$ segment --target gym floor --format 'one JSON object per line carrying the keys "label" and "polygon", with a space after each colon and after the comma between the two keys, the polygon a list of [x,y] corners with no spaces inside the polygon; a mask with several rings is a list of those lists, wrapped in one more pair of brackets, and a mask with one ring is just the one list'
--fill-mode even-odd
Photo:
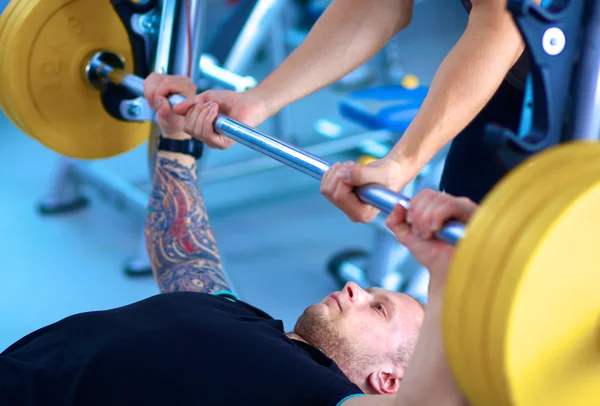
{"label": "gym floor", "polygon": [[[3,277],[0,287],[0,351],[18,339],[34,330],[73,314],[122,306],[159,293],[152,277],[129,278],[123,272],[123,265],[138,252],[144,214],[119,209],[90,190],[91,205],[84,210],[56,216],[40,216],[35,207],[50,188],[60,157],[21,133],[4,115],[0,113],[0,204],[1,244],[0,267]],[[318,183],[288,169],[283,168],[261,174],[206,185],[203,192],[227,273],[240,298],[283,320],[289,330],[305,307],[320,300],[338,287],[325,270],[326,260],[341,250],[353,247],[369,249],[374,235],[372,226],[353,224],[318,193]],[[466,16],[458,1],[428,0],[417,5],[412,25],[399,36],[404,52],[403,62],[406,70],[417,74],[423,83],[429,83],[441,61],[466,25]],[[358,130],[338,116],[336,103],[341,96],[327,88],[289,107],[290,125],[302,146],[311,145],[323,139],[315,133],[312,123],[319,118],[327,118],[343,124],[346,130]],[[147,187],[148,179],[145,144],[125,155],[91,164],[113,172],[129,182]],[[211,152],[204,158],[203,167],[209,169],[231,162],[258,157],[254,152],[235,147],[226,152]],[[259,79],[268,74],[267,69],[258,66],[255,74]],[[303,185],[282,192],[281,185]],[[263,129],[268,133],[272,123],[266,122]],[[0,0],[0,11],[9,1]]]}

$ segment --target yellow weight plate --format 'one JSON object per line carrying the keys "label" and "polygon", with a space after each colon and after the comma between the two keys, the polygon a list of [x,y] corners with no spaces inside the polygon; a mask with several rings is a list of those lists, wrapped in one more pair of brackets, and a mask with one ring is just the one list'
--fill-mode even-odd
{"label": "yellow weight plate", "polygon": [[535,405],[544,406],[562,405],[579,406],[596,404],[600,398],[600,263],[596,233],[600,223],[600,172],[575,182],[541,210],[515,245],[507,263],[507,271],[497,293],[494,319],[495,345],[503,354],[506,385],[510,390],[513,406]]}
{"label": "yellow weight plate", "polygon": [[[572,176],[561,167],[552,165],[542,175],[535,178],[535,188],[530,187],[514,200],[506,205],[504,213],[487,236],[488,245],[484,245],[484,251],[479,252],[480,258],[484,258],[475,269],[485,277],[481,286],[472,280],[465,295],[471,299],[465,311],[468,317],[462,324],[469,327],[466,334],[463,338],[463,343],[471,348],[469,352],[477,372],[471,379],[470,384],[477,388],[481,393],[486,394],[485,405],[508,405],[507,390],[494,381],[493,376],[494,371],[501,369],[501,365],[491,359],[487,356],[489,351],[488,323],[490,318],[492,299],[494,295],[494,289],[499,283],[498,279],[505,270],[503,262],[507,255],[505,250],[510,249],[512,241],[517,238],[522,231],[523,224],[527,223],[530,216],[538,210],[540,205],[544,205],[548,196],[552,195],[561,189],[571,181]],[[591,165],[587,170],[596,173],[600,173],[597,156],[592,156]],[[569,166],[581,169],[581,165],[577,166],[578,162],[576,158]],[[552,169],[559,170],[552,175]],[[486,283],[491,287],[486,290]],[[483,274],[480,269],[486,269]]]}
{"label": "yellow weight plate", "polygon": [[[503,180],[484,202],[468,228],[465,240],[459,246],[449,275],[445,301],[444,326],[445,343],[452,369],[463,389],[475,405],[474,399],[485,399],[484,405],[507,404],[501,393],[505,392],[492,384],[492,373],[496,368],[487,356],[488,344],[486,340],[488,330],[486,326],[489,318],[490,297],[498,283],[498,279],[504,271],[503,258],[513,238],[517,238],[520,230],[530,214],[538,209],[539,203],[544,204],[546,199],[570,181],[571,173],[564,170],[565,165],[581,168],[582,155],[550,152],[551,159],[533,159]],[[590,153],[587,145],[579,148],[593,165],[588,165],[591,171],[600,173],[600,166],[596,165],[598,154]]]}
{"label": "yellow weight plate", "polygon": [[[485,283],[483,286],[472,281],[478,276],[483,275],[489,275],[494,276],[495,272],[491,268],[490,270],[492,264],[496,264],[502,257],[502,251],[496,252],[497,261],[490,257],[494,255],[486,255],[485,253],[478,251],[474,251],[480,256],[476,258],[473,254],[473,259],[478,259],[483,258],[479,265],[472,268],[478,272],[470,279],[471,285],[469,285],[465,297],[478,298],[480,301],[479,306],[472,301],[467,304],[460,304],[464,310],[462,313],[456,312],[456,308],[451,308],[450,303],[456,307],[456,302],[452,301],[446,303],[446,309],[444,322],[445,330],[445,335],[450,336],[449,332],[464,331],[466,335],[467,340],[463,339],[463,341],[455,340],[455,343],[462,343],[463,356],[468,359],[455,355],[458,352],[448,349],[449,356],[457,358],[462,363],[458,363],[458,366],[463,366],[468,365],[469,357],[473,359],[470,360],[481,363],[484,362],[485,357],[481,355],[482,349],[486,349],[484,345],[482,348],[479,342],[482,338],[474,339],[478,337],[473,333],[484,329],[478,323],[476,316],[473,320],[473,314],[469,314],[471,319],[466,322],[463,321],[459,322],[450,322],[450,317],[453,313],[454,315],[468,313],[477,313],[483,306],[487,302],[485,301],[489,296],[489,292],[485,289]],[[471,370],[471,379],[464,379],[467,375],[463,369],[462,374],[463,378],[462,380],[468,382],[471,391],[478,390],[482,393],[485,394],[489,389],[484,382],[481,382],[482,371],[483,365],[477,365],[478,369]],[[511,208],[515,207],[519,209],[515,214],[521,216],[523,207],[512,205],[506,205],[506,202],[499,207],[505,212],[499,211],[496,216],[491,215],[489,210],[486,211],[487,215],[483,218],[487,220],[494,218],[498,218],[501,217],[501,221],[515,216],[507,217],[507,211],[512,214]],[[546,167],[551,166],[544,171],[544,174],[549,174],[551,169],[558,169],[563,172],[563,176],[564,180],[569,181],[570,173],[562,170],[563,166],[553,165],[559,163],[555,160],[549,162],[550,166],[546,161]],[[534,195],[541,192],[542,182],[536,179],[535,188],[529,187],[525,189],[521,188],[515,188],[517,191],[524,190],[523,194],[532,190]],[[561,186],[557,180],[561,174],[559,173],[548,177],[547,178],[554,181],[554,185],[550,184],[555,188]],[[467,234],[470,242],[465,246],[469,247],[473,247],[473,241],[474,233],[469,231],[469,230],[474,231],[470,227]],[[507,404],[500,401],[496,403],[492,402],[496,397],[491,396],[483,403],[487,405],[496,404]],[[527,165],[531,168],[535,168],[536,166],[540,169],[544,169],[542,164],[545,162],[538,162],[534,165]],[[504,237],[501,232],[498,238],[499,238],[505,242],[511,240],[510,235]],[[484,234],[485,241],[494,241],[494,239],[489,236]],[[504,226],[504,228],[495,225],[493,230],[501,230],[506,231]],[[451,274],[450,280],[456,279],[456,271]],[[600,168],[593,169],[596,173],[600,173]],[[484,317],[483,321],[479,321],[480,324],[485,322],[485,312],[483,312]],[[598,161],[597,156],[592,155],[594,161]],[[577,165],[579,158],[574,160],[574,165]],[[451,337],[445,337],[448,338],[447,343],[452,341]],[[523,220],[519,220],[515,224],[520,224]],[[467,343],[469,338],[471,338],[472,343]],[[499,203],[496,198],[493,203]],[[484,227],[474,230],[484,230]],[[456,365],[453,365],[453,370],[456,370]],[[449,326],[454,327],[455,330],[450,329]],[[493,249],[489,254],[494,254]],[[488,207],[484,203],[483,207]],[[489,260],[486,265],[486,259]],[[477,348],[478,344],[481,348]],[[525,179],[529,178],[528,175]]]}
{"label": "yellow weight plate", "polygon": [[[11,39],[14,38],[13,31],[16,21],[20,21],[17,10],[27,6],[28,2],[21,0],[11,0],[0,17],[0,44],[3,44],[0,48],[0,61],[9,61],[11,60],[4,56],[6,50],[9,48]],[[26,133],[26,132],[22,124],[16,118],[12,111],[12,105],[6,101],[8,91],[8,86],[5,82],[8,76],[4,70],[11,64],[7,63],[0,63],[0,109],[2,109],[9,120],[22,131]]]}
{"label": "yellow weight plate", "polygon": [[[509,269],[506,262],[510,257],[514,244],[525,232],[526,228],[539,211],[573,182],[573,175],[559,167],[555,168],[555,174],[551,169],[541,177],[520,202],[516,202],[506,208],[512,212],[519,212],[519,215],[499,227],[498,232],[496,239],[504,239],[506,246],[504,250],[497,250],[500,254],[489,260],[496,265],[496,269],[492,272],[493,278],[490,282],[490,290],[484,295],[472,295],[476,300],[469,309],[480,321],[479,326],[473,332],[472,342],[480,343],[480,354],[481,376],[485,377],[487,390],[494,402],[487,401],[485,405],[510,405],[509,392],[502,379],[498,379],[498,373],[502,371],[502,359],[497,357],[499,351],[494,352],[496,348],[492,330],[494,298],[500,282]],[[600,161],[597,154],[585,162],[575,159],[570,166],[577,173],[577,177],[590,176],[597,177],[600,172]],[[472,291],[478,288],[473,286]],[[485,257],[484,252],[481,257]]]}
{"label": "yellow weight plate", "polygon": [[99,51],[109,51],[121,55],[130,69],[132,64],[132,56],[127,34],[109,2],[93,0],[37,0],[22,14],[21,24],[18,28],[18,33],[5,55],[11,62],[8,81],[10,101],[14,106],[14,114],[32,136],[48,147],[64,155],[84,159],[95,159],[113,156],[126,152],[138,146],[148,138],[150,123],[129,123],[112,118],[104,109],[97,91],[90,86],[84,74],[84,68],[91,55]]}
{"label": "yellow weight plate", "polygon": [[[8,35],[6,35],[8,25],[12,22],[11,16],[19,2],[17,1],[10,1],[0,16],[0,44],[3,44],[0,48],[0,61],[7,61],[3,56],[3,51],[5,50],[8,38]],[[2,86],[2,80],[4,77],[3,73],[3,68],[7,63],[0,63],[0,107],[4,112],[6,109],[3,102],[3,94],[2,90],[5,86]]]}
{"label": "yellow weight plate", "polygon": [[[32,7],[32,3],[25,0],[17,0],[10,3],[14,3],[12,11],[8,16],[3,40],[4,42],[2,58],[7,61],[11,61],[9,51],[12,47],[14,39],[18,36],[19,28],[22,24],[22,15],[27,9]],[[3,101],[2,102],[6,108],[5,112],[10,120],[24,133],[28,133],[22,122],[17,115],[15,109],[14,101],[10,92],[11,71],[19,68],[10,63],[5,63],[0,74],[2,82],[0,82]]]}
{"label": "yellow weight plate", "polygon": [[[12,49],[15,38],[17,38],[21,29],[23,16],[26,12],[34,6],[35,2],[24,0],[13,1],[15,6],[8,18],[5,37],[3,58],[8,61],[12,61],[9,51]],[[6,113],[10,120],[22,131],[27,135],[29,132],[20,118],[16,109],[14,98],[20,96],[10,93],[11,85],[11,78],[15,76],[12,72],[23,68],[10,63],[3,64],[3,69],[0,74],[4,82],[0,82],[4,99],[3,103],[6,103]]]}
{"label": "yellow weight plate", "polygon": [[[456,375],[463,376],[465,381],[476,383],[484,379],[481,375],[480,357],[478,352],[474,353],[473,343],[465,343],[473,334],[473,330],[478,327],[474,325],[478,319],[473,320],[470,314],[473,309],[473,305],[470,300],[474,294],[480,294],[485,297],[489,288],[489,283],[488,279],[494,275],[489,268],[494,262],[487,257],[494,252],[481,254],[490,240],[490,232],[497,229],[495,223],[500,219],[504,218],[511,219],[514,213],[507,216],[506,206],[525,190],[529,181],[528,177],[533,177],[550,169],[552,165],[537,162],[533,164],[526,164],[528,176],[515,178],[513,173],[509,174],[492,192],[482,203],[476,214],[468,226],[465,237],[459,244],[450,270],[445,294],[444,331],[446,347],[450,357],[457,353],[456,362],[452,363],[453,370]],[[460,326],[469,325],[467,332]],[[480,388],[484,386],[480,384],[472,387]],[[510,186],[504,186],[510,182]]]}

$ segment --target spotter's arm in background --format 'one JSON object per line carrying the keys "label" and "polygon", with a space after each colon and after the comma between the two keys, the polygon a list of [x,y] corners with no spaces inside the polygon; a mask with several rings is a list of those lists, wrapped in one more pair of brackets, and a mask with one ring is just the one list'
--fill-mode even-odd
{"label": "spotter's arm in background", "polygon": [[255,88],[249,91],[255,99],[260,100],[266,105],[269,116],[273,115],[285,106],[329,85],[351,72],[366,62],[385,46],[392,37],[411,22],[414,0],[379,0],[375,1],[355,0],[334,0],[317,21],[302,44],[293,52],[264,80]]}
{"label": "spotter's arm in background", "polygon": [[[483,108],[497,90],[510,69],[516,62],[523,52],[525,44],[510,12],[507,8],[507,0],[472,0],[472,8],[466,30],[440,66],[432,82],[427,96],[417,115],[398,143],[387,156],[399,165],[402,175],[395,180],[396,184],[386,185],[397,191],[418,174],[421,169],[446,145],[464,129]],[[541,0],[531,0],[538,5]]]}

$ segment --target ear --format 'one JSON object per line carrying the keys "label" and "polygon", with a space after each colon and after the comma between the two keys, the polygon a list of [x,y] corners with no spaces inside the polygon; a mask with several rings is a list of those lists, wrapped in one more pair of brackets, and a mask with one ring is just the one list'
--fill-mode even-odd
{"label": "ear", "polygon": [[388,371],[379,371],[371,374],[368,378],[368,383],[371,388],[378,394],[396,394],[398,390],[400,382],[402,378],[402,373],[399,371],[395,371],[395,373]]}

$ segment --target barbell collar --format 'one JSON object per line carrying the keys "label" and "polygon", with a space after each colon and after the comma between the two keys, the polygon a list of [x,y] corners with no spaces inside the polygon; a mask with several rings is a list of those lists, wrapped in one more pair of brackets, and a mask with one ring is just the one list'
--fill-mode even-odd
{"label": "barbell collar", "polygon": [[[223,115],[218,115],[214,125],[216,131],[239,143],[316,179],[320,180],[333,164],[308,152]],[[369,184],[357,188],[356,193],[360,200],[377,208],[385,213],[390,214],[398,203],[407,210],[410,202],[408,198],[376,184]],[[97,76],[102,77],[116,85],[122,86],[138,96],[144,96],[144,79],[134,75],[128,74],[119,69],[115,69],[100,60],[101,58],[94,57],[88,65],[87,71],[95,72]],[[449,222],[435,235],[440,239],[454,245],[464,236],[464,224],[457,222]],[[174,106],[184,101],[184,97],[180,95],[171,95],[168,99],[171,105]]]}

